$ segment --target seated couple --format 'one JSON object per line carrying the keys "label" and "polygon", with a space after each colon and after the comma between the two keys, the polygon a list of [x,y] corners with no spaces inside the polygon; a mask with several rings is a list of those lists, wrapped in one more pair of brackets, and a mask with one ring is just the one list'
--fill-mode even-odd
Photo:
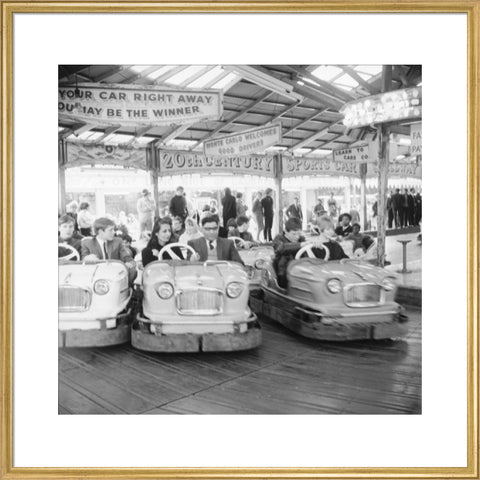
{"label": "seated couple", "polygon": [[247,249],[252,247],[258,245],[258,243],[254,241],[252,234],[248,231],[249,225],[249,218],[245,215],[239,215],[236,219],[234,218],[229,219],[227,223],[228,233],[228,237],[236,237],[240,238],[245,242],[244,244]]}
{"label": "seated couple", "polygon": [[328,248],[330,255],[328,260],[337,260],[348,257],[338,243],[332,239],[337,237],[334,231],[333,223],[327,217],[321,222],[320,229],[320,236],[308,242],[306,242],[302,234],[302,227],[301,220],[295,217],[286,220],[284,232],[276,236],[273,241],[274,255],[273,265],[277,274],[277,280],[280,287],[287,288],[287,266],[301,248],[307,245],[312,245],[314,254],[321,258],[325,258],[325,252],[324,245]]}
{"label": "seated couple", "polygon": [[[244,264],[234,245],[233,241],[219,237],[219,219],[218,215],[213,215],[202,218],[201,223],[201,229],[202,237],[189,240],[187,244],[196,251],[196,261],[217,260],[235,261],[239,263]],[[170,217],[165,217],[158,220],[154,227],[150,241],[142,252],[142,262],[144,266],[159,259],[159,254],[162,248],[166,245],[176,243],[176,240],[172,233],[172,227]],[[180,258],[184,258],[181,247],[172,247],[172,251]],[[166,260],[172,259],[168,252],[164,252],[161,259]]]}

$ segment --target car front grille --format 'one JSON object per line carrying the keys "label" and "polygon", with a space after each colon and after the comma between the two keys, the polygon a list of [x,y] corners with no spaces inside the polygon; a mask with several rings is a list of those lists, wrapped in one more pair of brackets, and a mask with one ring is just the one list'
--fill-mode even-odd
{"label": "car front grille", "polygon": [[90,291],[86,289],[78,287],[66,285],[61,285],[59,288],[59,312],[76,312],[88,310],[91,304],[92,296]]}
{"label": "car front grille", "polygon": [[345,304],[351,307],[366,307],[380,305],[383,301],[382,288],[375,284],[361,284],[359,285],[353,285],[344,289],[344,296]]}
{"label": "car front grille", "polygon": [[223,293],[218,290],[213,290],[197,289],[199,290],[185,291],[179,291],[176,298],[177,304],[177,309],[180,314],[187,315],[215,315],[222,312],[223,300]]}

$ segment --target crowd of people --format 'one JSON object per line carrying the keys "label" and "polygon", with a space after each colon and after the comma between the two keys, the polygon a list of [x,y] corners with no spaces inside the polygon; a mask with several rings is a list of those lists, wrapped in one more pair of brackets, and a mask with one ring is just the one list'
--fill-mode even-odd
{"label": "crowd of people", "polygon": [[328,203],[328,212],[320,206],[314,210],[316,215],[310,231],[312,235],[308,242],[303,237],[301,208],[297,198],[288,211],[284,231],[272,238],[273,207],[272,190],[267,188],[264,195],[258,191],[253,207],[252,218],[248,214],[248,208],[243,201],[241,194],[234,196],[227,187],[222,202],[222,222],[215,202],[211,202],[201,215],[190,216],[183,188],[179,186],[169,203],[169,215],[154,218],[155,204],[148,189],[143,190],[137,204],[140,238],[133,244],[127,215],[119,215],[117,220],[107,217],[93,218],[87,202],[83,202],[77,212],[70,210],[59,217],[58,235],[59,251],[67,245],[75,249],[83,261],[88,262],[111,259],[122,261],[127,267],[131,283],[137,274],[135,257],[141,257],[141,264],[145,266],[156,260],[194,260],[223,260],[243,263],[234,240],[240,241],[243,249],[260,244],[249,230],[251,218],[255,220],[259,232],[262,226],[265,238],[272,241],[274,256],[273,264],[278,274],[278,285],[286,287],[286,266],[303,246],[309,245],[316,257],[337,260],[348,257],[340,243],[351,239],[352,250],[366,251],[373,241],[369,236],[361,233],[358,221],[349,213],[343,213],[338,218],[338,223],[332,219],[336,212],[336,202],[333,196]]}

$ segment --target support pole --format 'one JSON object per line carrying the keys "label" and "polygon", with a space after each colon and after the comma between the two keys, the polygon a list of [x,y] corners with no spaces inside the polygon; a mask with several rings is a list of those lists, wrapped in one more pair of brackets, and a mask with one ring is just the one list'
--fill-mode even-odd
{"label": "support pole", "polygon": [[152,186],[153,192],[153,196],[155,203],[155,218],[160,218],[159,203],[159,190],[158,186],[159,170],[158,168],[159,164],[158,154],[158,150],[152,145],[150,148],[150,153],[151,157],[150,162],[146,162],[149,166],[150,174],[150,178]]}
{"label": "support pole", "polygon": [[282,157],[280,154],[275,157],[275,186],[276,192],[275,211],[278,216],[278,233],[281,233],[283,230],[283,220],[282,197]]}
{"label": "support pole", "polygon": [[[384,124],[378,126],[379,138],[378,178],[378,180],[377,227],[377,262],[380,267],[384,267],[385,263],[385,247],[387,212],[386,207],[388,179],[389,153],[389,141],[390,127]],[[384,65],[382,75],[382,93],[391,90],[392,80],[392,65]]]}
{"label": "support pole", "polygon": [[59,214],[64,214],[66,211],[66,188],[65,173],[65,169],[63,166],[59,166],[58,173],[59,184],[58,195],[59,193],[58,210]]}
{"label": "support pole", "polygon": [[363,231],[367,230],[367,211],[366,188],[367,164],[365,163],[360,165],[360,194],[361,214],[363,226]]}

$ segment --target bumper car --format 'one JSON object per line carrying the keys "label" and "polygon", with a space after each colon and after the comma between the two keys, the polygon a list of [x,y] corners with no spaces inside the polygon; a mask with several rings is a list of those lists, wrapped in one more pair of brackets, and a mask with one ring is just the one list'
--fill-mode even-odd
{"label": "bumper car", "polygon": [[180,259],[171,249],[177,247],[195,252],[191,247],[181,244],[173,243],[164,247],[159,253],[160,259],[166,251],[173,260],[161,260],[150,263],[144,268],[142,281],[143,301],[132,327],[131,342],[135,348],[146,351],[161,352],[197,352],[246,350],[258,346],[261,342],[261,330],[256,316],[248,307],[249,291],[249,278],[243,266],[234,262],[216,261],[197,262]]}
{"label": "bumper car", "polygon": [[[360,259],[328,260],[328,250],[326,246],[325,259],[316,258],[314,250],[310,244],[297,251],[296,258],[287,265],[287,288],[280,287],[272,263],[264,263],[262,270],[261,291],[252,293],[250,305],[257,314],[262,314],[275,320],[291,330],[306,337],[322,340],[335,341],[396,338],[404,336],[407,332],[407,317],[402,306],[394,301],[397,288],[395,275]],[[307,258],[302,258],[305,253]]]}
{"label": "bumper car", "polygon": [[128,272],[126,267],[122,262],[114,260],[100,261],[93,264],[87,264],[77,261],[80,257],[78,253],[71,251],[59,259],[59,331],[58,335],[59,347],[90,347],[116,345],[130,341],[131,313],[130,303],[132,292],[128,284]]}
{"label": "bumper car", "polygon": [[264,263],[269,262],[273,259],[274,254],[272,246],[264,245],[254,245],[247,249],[247,244],[241,237],[229,237],[229,240],[233,240],[238,251],[244,263],[250,282],[250,290],[256,290],[260,288],[261,281],[262,267]]}

